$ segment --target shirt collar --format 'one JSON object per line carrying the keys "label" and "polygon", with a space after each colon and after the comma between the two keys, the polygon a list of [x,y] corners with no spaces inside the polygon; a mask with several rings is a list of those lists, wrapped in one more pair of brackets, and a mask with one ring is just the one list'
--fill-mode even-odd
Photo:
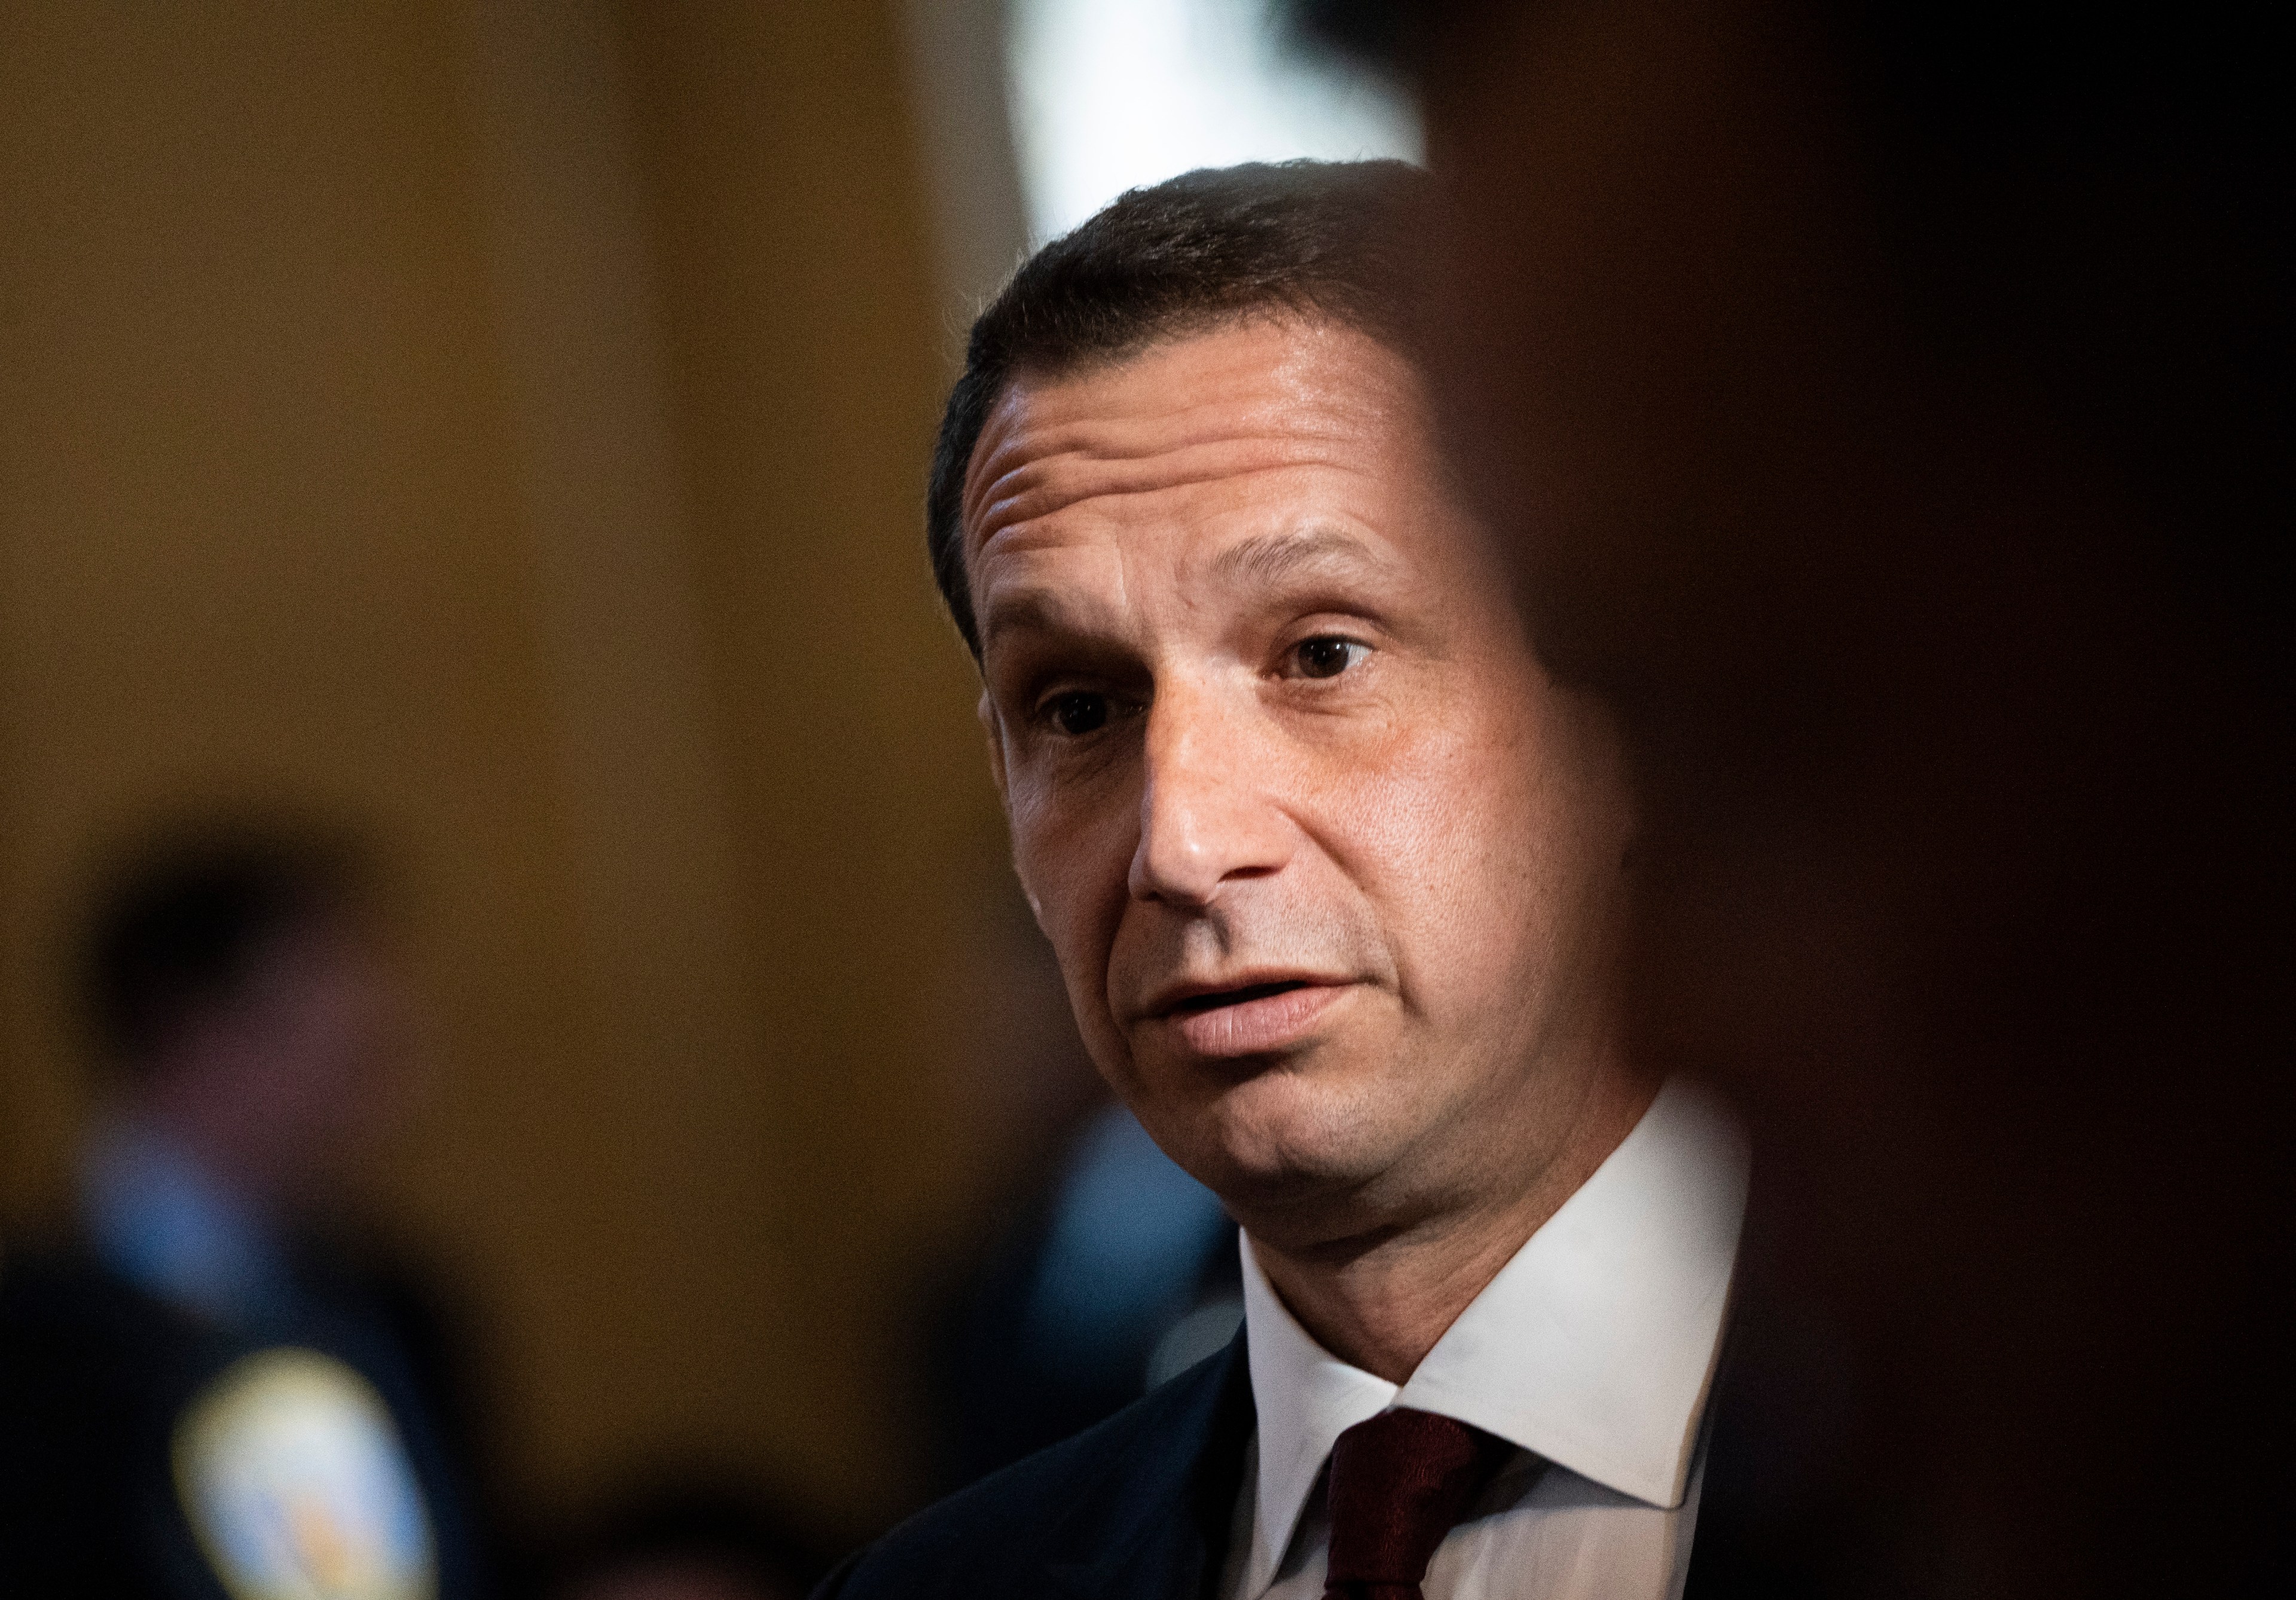
{"label": "shirt collar", "polygon": [[1474,1299],[1400,1389],[1323,1350],[1281,1302],[1259,1265],[1247,1236],[1242,1250],[1248,1350],[1259,1430],[1253,1572],[1272,1579],[1338,1434],[1397,1404],[1432,1411],[1472,1424],[1631,1497],[1667,1509],[1681,1504],[1722,1325],[1746,1194],[1747,1149],[1734,1120],[1715,1097],[1681,1080],[1669,1081],[1622,1143]]}

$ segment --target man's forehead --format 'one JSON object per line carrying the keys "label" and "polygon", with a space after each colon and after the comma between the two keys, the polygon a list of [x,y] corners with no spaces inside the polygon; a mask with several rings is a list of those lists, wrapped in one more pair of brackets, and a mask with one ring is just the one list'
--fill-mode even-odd
{"label": "man's forehead", "polygon": [[1172,341],[1112,365],[1048,378],[1022,375],[1009,384],[987,421],[969,462],[964,501],[964,538],[970,560],[1026,524],[1087,500],[1119,503],[1131,496],[1318,466],[1365,471],[1367,446],[1387,443],[1390,472],[1405,464],[1392,447],[1422,425],[1423,402],[1414,373],[1385,346],[1342,326],[1291,321],[1245,324]]}

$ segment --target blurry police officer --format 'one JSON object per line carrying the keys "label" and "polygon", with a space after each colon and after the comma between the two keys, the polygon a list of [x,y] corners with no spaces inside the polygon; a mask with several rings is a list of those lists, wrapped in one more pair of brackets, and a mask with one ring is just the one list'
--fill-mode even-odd
{"label": "blurry police officer", "polygon": [[[118,1093],[84,1154],[76,1235],[64,1250],[9,1262],[0,1287],[0,1335],[8,1341],[9,1472],[57,1505],[57,1519],[11,1530],[12,1559],[65,1587],[95,1572],[161,1594],[355,1594],[409,1600],[472,1594],[480,1583],[456,1390],[439,1322],[407,1283],[343,1243],[336,1221],[348,1165],[386,1122],[407,1068],[407,1006],[373,923],[365,862],[346,843],[294,832],[239,826],[177,833],[141,853],[100,900],[85,948],[85,998]],[[70,1457],[72,1470],[40,1487],[40,1461]]]}

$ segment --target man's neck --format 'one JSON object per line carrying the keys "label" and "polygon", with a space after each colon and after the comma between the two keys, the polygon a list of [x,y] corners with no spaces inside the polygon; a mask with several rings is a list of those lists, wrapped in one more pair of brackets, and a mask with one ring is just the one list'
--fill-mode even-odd
{"label": "man's neck", "polygon": [[1382,1230],[1307,1250],[1286,1250],[1254,1236],[1250,1243],[1261,1268],[1300,1324],[1326,1350],[1360,1369],[1399,1385],[1406,1381],[1453,1322],[1630,1133],[1655,1096],[1657,1085],[1639,1076],[1620,1071],[1597,1072],[1554,1153],[1521,1184],[1390,1231]]}

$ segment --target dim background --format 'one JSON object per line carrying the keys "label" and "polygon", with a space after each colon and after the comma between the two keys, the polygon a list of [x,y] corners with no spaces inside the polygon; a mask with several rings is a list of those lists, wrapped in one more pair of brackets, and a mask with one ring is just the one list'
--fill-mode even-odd
{"label": "dim background", "polygon": [[[1202,0],[1101,9],[1133,32],[1078,31],[1088,7],[996,0],[167,4],[0,5],[0,1226],[31,1228],[65,1202],[78,1136],[102,1090],[64,1005],[74,898],[110,845],[184,807],[289,801],[360,825],[396,866],[398,926],[430,1020],[428,1090],[372,1174],[373,1206],[442,1273],[472,1315],[515,1501],[551,1515],[644,1462],[698,1463],[770,1489],[832,1539],[871,1531],[922,1492],[913,1335],[926,1291],[1033,1175],[1092,1093],[1006,874],[964,650],[939,613],[921,547],[922,471],[966,317],[1023,249],[1128,183],[1239,155],[1409,149],[1410,127],[1359,92],[1252,108],[1215,78],[1186,115],[1133,81],[1232,24]],[[1110,123],[1102,145],[1076,132],[1078,104]],[[1032,60],[1068,101],[1013,78]]]}

